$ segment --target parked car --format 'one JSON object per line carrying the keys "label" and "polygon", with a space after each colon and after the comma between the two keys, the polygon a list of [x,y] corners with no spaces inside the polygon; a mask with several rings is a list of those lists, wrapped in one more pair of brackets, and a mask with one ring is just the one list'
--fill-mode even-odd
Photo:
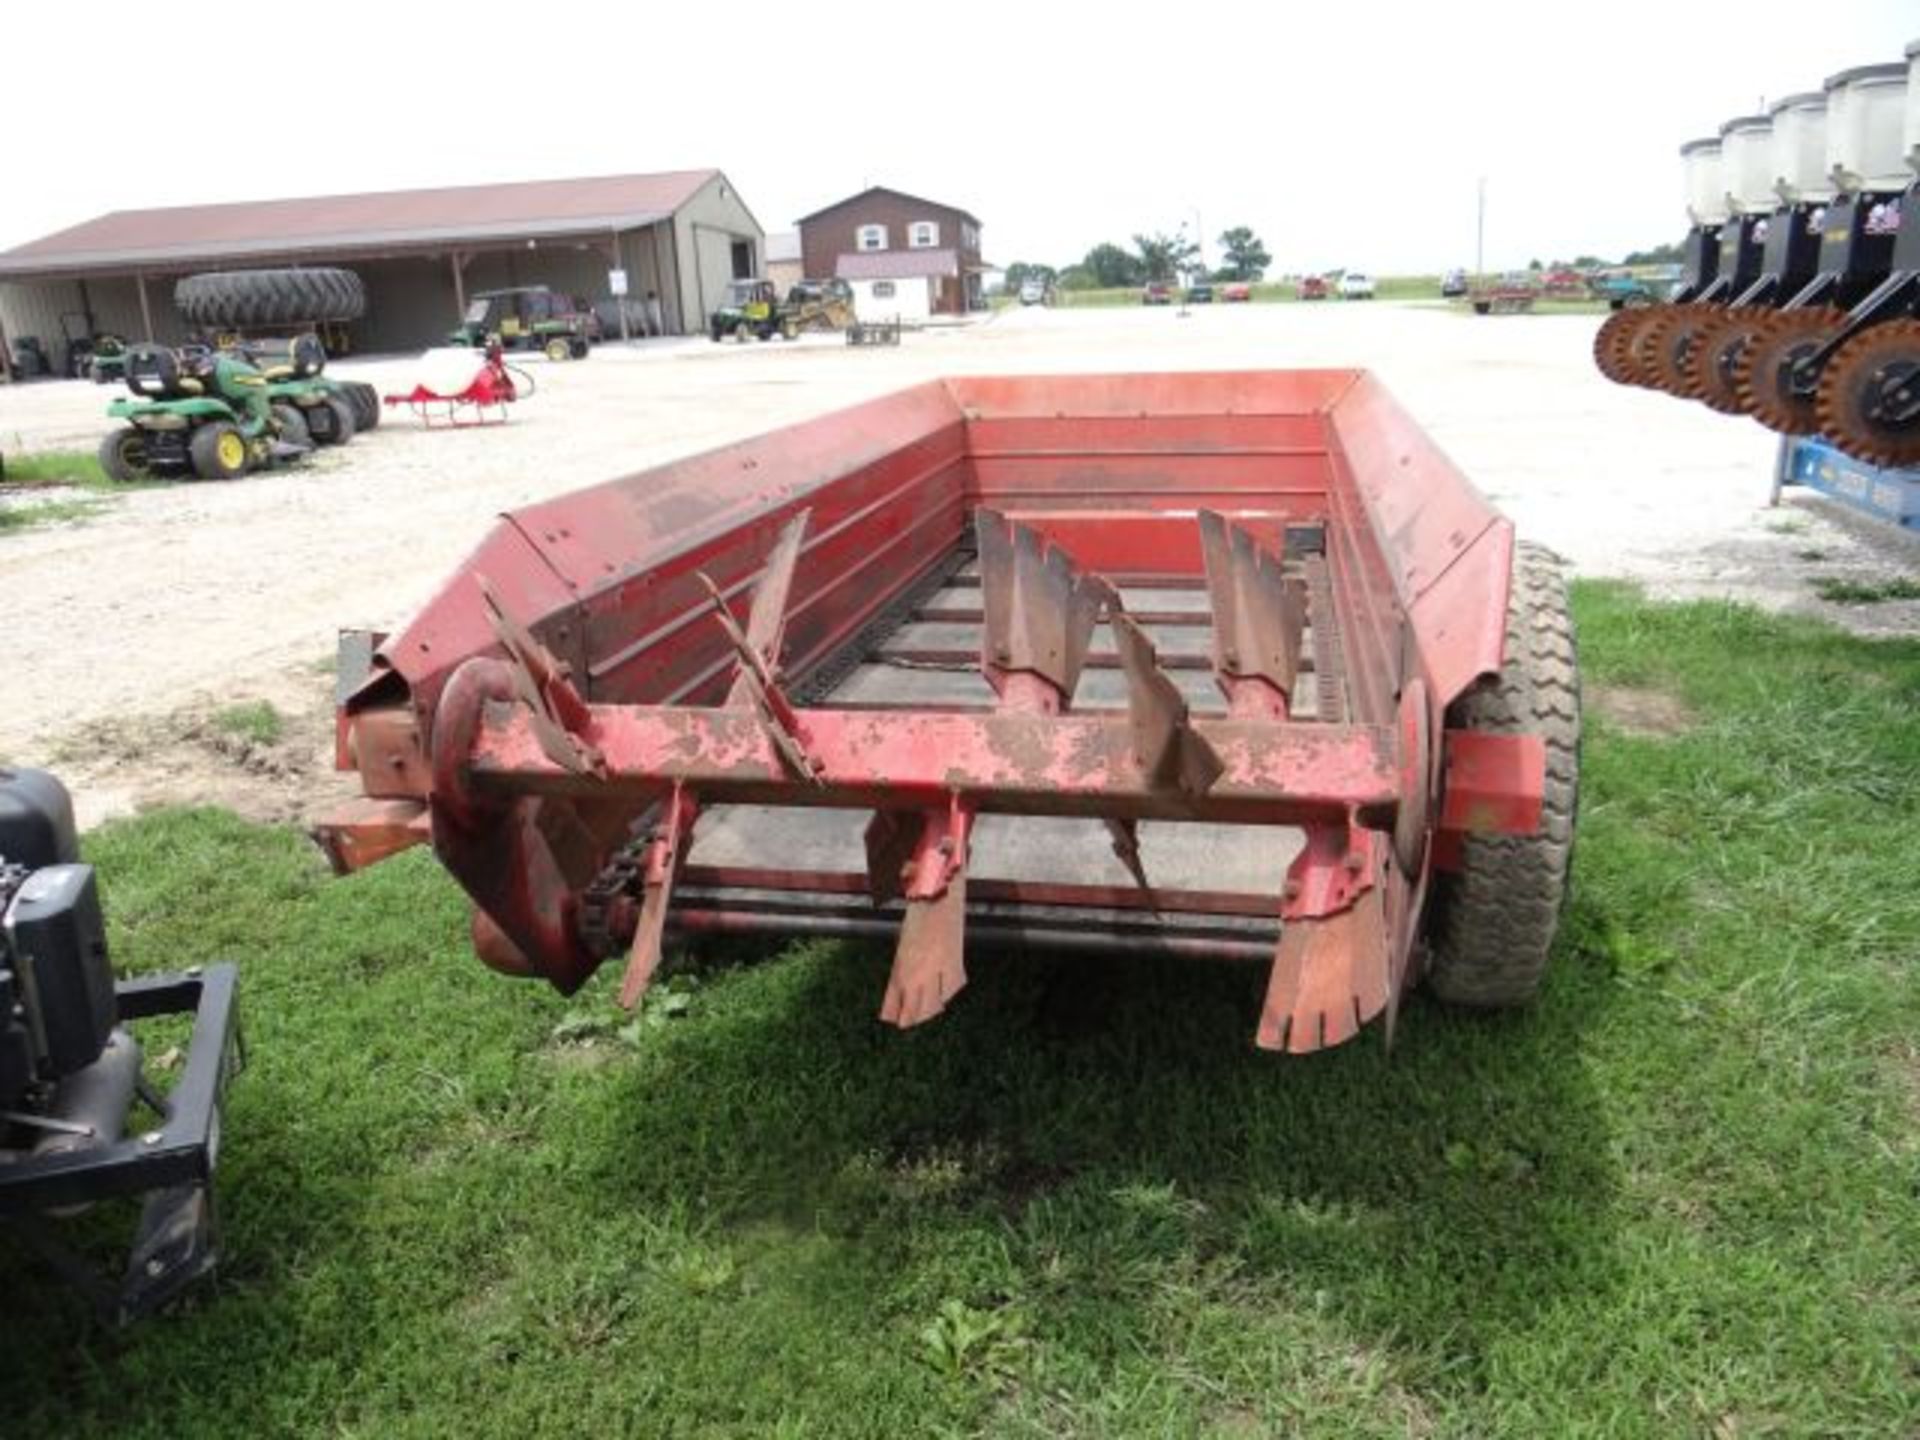
{"label": "parked car", "polygon": [[1226,303],[1246,303],[1251,301],[1251,285],[1247,282],[1229,282],[1221,288],[1221,299]]}
{"label": "parked car", "polygon": [[1326,281],[1322,276],[1308,275],[1299,280],[1296,293],[1300,301],[1328,299],[1329,289]]}
{"label": "parked car", "polygon": [[1213,303],[1214,297],[1214,290],[1211,282],[1203,278],[1197,278],[1189,282],[1186,291],[1186,299],[1188,303],[1197,304]]}
{"label": "parked car", "polygon": [[1456,267],[1445,272],[1441,280],[1440,293],[1443,298],[1458,298],[1467,294],[1469,287],[1467,273],[1464,269]]}
{"label": "parked car", "polygon": [[1151,281],[1142,287],[1141,297],[1143,305],[1167,305],[1173,303],[1173,293],[1171,285],[1164,281]]}
{"label": "parked car", "polygon": [[1031,278],[1024,281],[1020,288],[1018,298],[1022,305],[1045,304],[1047,299],[1047,284],[1038,278]]}
{"label": "parked car", "polygon": [[1348,271],[1342,276],[1339,285],[1340,298],[1350,300],[1375,298],[1375,283],[1369,275],[1361,272]]}
{"label": "parked car", "polygon": [[1544,293],[1551,296],[1579,296],[1585,293],[1585,280],[1581,273],[1569,267],[1558,267],[1545,274],[1543,285]]}

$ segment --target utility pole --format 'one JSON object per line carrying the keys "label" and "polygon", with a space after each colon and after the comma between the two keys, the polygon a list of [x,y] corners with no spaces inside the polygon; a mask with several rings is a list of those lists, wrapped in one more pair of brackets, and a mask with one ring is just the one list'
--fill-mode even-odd
{"label": "utility pole", "polygon": [[1483,176],[1478,178],[1477,187],[1476,253],[1475,276],[1484,276],[1484,235],[1486,200],[1486,180]]}

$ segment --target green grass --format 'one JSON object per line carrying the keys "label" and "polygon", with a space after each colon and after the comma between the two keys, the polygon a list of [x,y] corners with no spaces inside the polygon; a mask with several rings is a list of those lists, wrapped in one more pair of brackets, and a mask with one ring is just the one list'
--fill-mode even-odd
{"label": "green grass", "polygon": [[212,812],[158,813],[93,834],[118,960],[138,972],[226,956],[240,961],[251,1065],[234,1087],[221,1164],[228,1256],[223,1278],[178,1313],[117,1337],[99,1333],[3,1231],[8,1422],[22,1435],[1198,1436],[1893,1436],[1920,1430],[1920,1041],[1920,897],[1912,862],[1920,821],[1920,649],[1722,605],[1656,606],[1615,585],[1582,585],[1575,597],[1588,682],[1671,693],[1692,727],[1664,740],[1589,725],[1574,897],[1543,1003],[1527,1015],[1476,1019],[1415,999],[1390,1057],[1376,1035],[1317,1058],[1279,1061],[1250,1046],[1264,976],[1226,965],[986,958],[947,1017],[905,1036],[875,1022],[887,958],[876,948],[795,943],[773,957],[710,949],[680,964],[633,1025],[612,1009],[610,973],[570,1000],[486,973],[468,954],[461,898],[423,851],[334,882],[300,838]]}
{"label": "green grass", "polygon": [[59,489],[74,488],[87,493],[73,499],[63,498],[28,504],[0,506],[0,534],[13,533],[48,524],[85,520],[100,512],[106,498],[136,487],[119,485],[108,478],[93,455],[75,451],[46,451],[6,455],[3,486],[10,490]]}
{"label": "green grass", "polygon": [[215,725],[223,732],[256,744],[269,745],[279,742],[284,732],[285,722],[280,712],[268,701],[259,700],[232,705],[220,711],[213,716]]}
{"label": "green grass", "polygon": [[1814,581],[1815,590],[1821,599],[1834,603],[1848,605],[1861,605],[1920,599],[1920,580],[1904,577],[1897,577],[1881,581],[1865,581],[1844,577],[1821,577]]}
{"label": "green grass", "polygon": [[83,520],[92,516],[101,508],[101,502],[90,499],[44,501],[28,505],[0,505],[0,534],[15,533],[46,524]]}
{"label": "green grass", "polygon": [[[1056,304],[1070,308],[1100,308],[1141,304],[1141,286],[1083,290],[1062,289],[1057,292]],[[1376,299],[1439,299],[1440,276],[1376,276]],[[1251,300],[1256,303],[1298,303],[1296,282],[1261,282],[1251,286]],[[1217,297],[1227,282],[1214,282],[1216,305],[1226,303]],[[1335,282],[1329,282],[1330,291],[1335,288]]]}
{"label": "green grass", "polygon": [[5,483],[10,486],[36,487],[49,486],[76,487],[109,491],[121,488],[108,478],[94,455],[76,451],[45,451],[7,456],[5,464]]}

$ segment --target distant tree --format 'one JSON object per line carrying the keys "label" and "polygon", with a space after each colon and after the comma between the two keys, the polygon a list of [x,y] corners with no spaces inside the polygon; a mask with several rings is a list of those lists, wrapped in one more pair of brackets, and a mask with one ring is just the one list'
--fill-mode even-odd
{"label": "distant tree", "polygon": [[1644,250],[1638,250],[1628,253],[1620,263],[1627,266],[1680,263],[1683,258],[1682,249],[1679,243],[1667,243]]}
{"label": "distant tree", "polygon": [[1058,283],[1059,274],[1054,267],[1045,264],[1020,261],[1015,261],[1008,265],[1004,273],[1004,284],[1007,291],[1016,292],[1029,280],[1038,280],[1050,286]]}
{"label": "distant tree", "polygon": [[1605,268],[1607,262],[1592,255],[1583,254],[1576,257],[1572,264],[1575,269],[1587,270]]}
{"label": "distant tree", "polygon": [[1223,263],[1214,278],[1225,281],[1259,281],[1273,258],[1249,226],[1236,226],[1223,231],[1217,239],[1223,253]]}
{"label": "distant tree", "polygon": [[1542,261],[1536,258],[1529,261],[1528,268],[1531,271],[1542,271],[1545,267]]}
{"label": "distant tree", "polygon": [[1198,251],[1196,243],[1183,234],[1169,235],[1158,232],[1151,235],[1137,234],[1133,237],[1142,279],[1149,281],[1171,281],[1181,272],[1189,268]]}
{"label": "distant tree", "polygon": [[1110,243],[1101,243],[1089,250],[1078,268],[1092,278],[1092,288],[1121,288],[1137,285],[1145,278],[1140,259],[1117,245]]}
{"label": "distant tree", "polygon": [[1098,278],[1084,264],[1074,264],[1066,267],[1060,272],[1057,282],[1058,288],[1065,290],[1085,290],[1099,288]]}

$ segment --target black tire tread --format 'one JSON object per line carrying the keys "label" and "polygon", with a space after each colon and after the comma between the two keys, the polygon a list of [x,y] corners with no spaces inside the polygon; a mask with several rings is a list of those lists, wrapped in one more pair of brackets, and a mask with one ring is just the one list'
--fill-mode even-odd
{"label": "black tire tread", "polygon": [[97,452],[97,457],[103,471],[114,481],[120,483],[135,483],[149,477],[145,467],[130,465],[125,459],[121,447],[127,436],[127,427],[116,428],[103,438]]}
{"label": "black tire tread", "polygon": [[287,326],[316,323],[344,323],[360,318],[367,305],[361,277],[349,270],[318,267],[203,273],[182,278],[175,286],[175,306],[190,325],[220,329]]}
{"label": "black tire tread", "polygon": [[1448,724],[1487,733],[1541,735],[1547,747],[1547,773],[1541,832],[1532,836],[1467,837],[1462,870],[1437,876],[1427,978],[1436,995],[1453,1004],[1486,1009],[1510,1008],[1532,1002],[1540,988],[1565,901],[1577,808],[1581,727],[1581,696],[1575,636],[1559,562],[1545,548],[1523,542],[1516,548],[1506,627],[1507,661],[1499,675],[1483,679],[1456,702]]}
{"label": "black tire tread", "polygon": [[358,430],[364,432],[378,428],[381,418],[381,400],[378,392],[372,385],[365,382],[349,382],[347,387],[353,396],[358,397],[359,404],[356,418]]}

